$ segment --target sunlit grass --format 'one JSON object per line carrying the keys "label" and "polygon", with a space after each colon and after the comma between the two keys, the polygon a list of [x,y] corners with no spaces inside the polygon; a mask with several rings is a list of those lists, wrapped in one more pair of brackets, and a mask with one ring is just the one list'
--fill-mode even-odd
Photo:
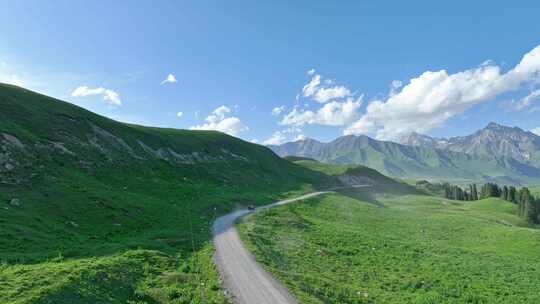
{"label": "sunlit grass", "polygon": [[540,282],[537,272],[540,267],[540,231],[529,227],[527,223],[513,213],[514,205],[497,199],[460,203],[436,197],[412,195],[393,197],[377,196],[384,207],[379,207],[333,193],[322,198],[314,198],[301,203],[263,211],[247,218],[240,226],[242,237],[261,262],[287,285],[302,303],[535,303],[540,301],[540,294],[534,291]]}

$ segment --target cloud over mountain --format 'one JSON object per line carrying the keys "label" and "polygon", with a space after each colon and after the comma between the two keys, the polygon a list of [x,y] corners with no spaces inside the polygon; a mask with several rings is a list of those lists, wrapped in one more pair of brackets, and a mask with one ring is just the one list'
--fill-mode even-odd
{"label": "cloud over mountain", "polygon": [[83,97],[101,95],[104,101],[111,105],[117,106],[121,106],[122,102],[118,93],[112,90],[102,87],[92,88],[83,85],[76,88],[71,94],[72,97]]}
{"label": "cloud over mountain", "polygon": [[245,125],[242,122],[239,118],[233,116],[229,116],[231,109],[224,105],[222,105],[214,110],[209,116],[205,118],[206,123],[190,127],[191,130],[214,130],[226,133],[235,136],[242,132],[249,130],[249,128]]}
{"label": "cloud over mountain", "polygon": [[512,69],[503,74],[500,67],[488,62],[483,64],[478,67],[451,74],[445,70],[435,71],[427,71],[412,79],[397,92],[389,95],[386,99],[378,99],[371,102],[360,119],[346,129],[344,134],[359,134],[374,133],[378,139],[391,139],[410,132],[426,132],[441,125],[450,118],[464,112],[476,104],[490,100],[501,94],[519,89],[527,84],[538,80],[540,71],[540,45],[523,56],[521,61]]}

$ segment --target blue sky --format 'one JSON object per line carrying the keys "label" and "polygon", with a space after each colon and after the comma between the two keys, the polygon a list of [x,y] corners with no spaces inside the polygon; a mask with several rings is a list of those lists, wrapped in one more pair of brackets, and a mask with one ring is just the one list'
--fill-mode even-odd
{"label": "blue sky", "polygon": [[260,143],[278,143],[306,136],[327,141],[344,134],[365,134],[383,139],[394,139],[408,132],[415,131],[435,136],[454,136],[467,134],[493,121],[530,130],[540,127],[540,48],[540,24],[537,17],[540,6],[537,1],[521,1],[517,3],[454,1],[442,4],[431,1],[342,1],[338,3],[327,1],[155,1],[151,2],[117,1],[55,1],[53,5],[44,1],[21,1],[4,2],[0,15],[0,81],[13,83],[68,101],[117,120],[147,125],[177,128],[206,128],[222,130],[247,140],[255,140]]}

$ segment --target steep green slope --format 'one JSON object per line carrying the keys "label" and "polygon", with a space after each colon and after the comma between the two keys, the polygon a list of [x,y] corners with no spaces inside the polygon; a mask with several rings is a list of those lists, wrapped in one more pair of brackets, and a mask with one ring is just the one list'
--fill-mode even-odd
{"label": "steep green slope", "polygon": [[61,101],[13,86],[0,84],[0,240],[0,303],[224,303],[216,272],[211,261],[212,249],[209,243],[211,223],[216,216],[243,203],[262,203],[295,192],[306,191],[325,179],[324,175],[299,166],[278,157],[267,148],[216,132],[163,129],[122,124]]}
{"label": "steep green slope", "polygon": [[436,197],[412,195],[390,196],[381,194],[376,195],[382,207],[368,202],[337,194],[262,211],[249,216],[239,225],[242,238],[257,258],[289,288],[302,303],[536,303],[540,301],[540,294],[535,291],[540,284],[540,277],[536,274],[540,263],[539,230],[530,228],[526,222],[515,215],[515,205],[498,199],[491,199],[473,202],[455,202]]}
{"label": "steep green slope", "polygon": [[280,156],[290,155],[313,158],[322,161],[340,164],[358,164],[373,168],[380,172],[394,177],[436,180],[453,180],[454,182],[491,181],[510,184],[526,184],[540,181],[540,169],[533,166],[508,157],[497,157],[486,155],[474,155],[458,152],[418,146],[411,146],[390,142],[374,140],[366,136],[344,136],[328,143],[322,143],[312,140],[299,141],[278,146],[269,146]]}

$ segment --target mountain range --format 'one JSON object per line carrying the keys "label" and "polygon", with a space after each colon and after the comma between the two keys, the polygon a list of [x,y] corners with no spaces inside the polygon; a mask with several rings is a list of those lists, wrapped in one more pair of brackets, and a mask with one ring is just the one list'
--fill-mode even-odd
{"label": "mountain range", "polygon": [[404,137],[400,138],[399,143],[414,146],[418,146],[441,149],[472,154],[480,154],[491,155],[499,157],[510,157],[521,162],[529,163],[537,166],[540,165],[540,136],[517,127],[511,127],[505,126],[492,122],[486,127],[470,135],[466,136],[447,138],[435,138],[413,132]]}
{"label": "mountain range", "polygon": [[503,183],[522,184],[537,183],[540,179],[540,137],[517,127],[508,127],[493,122],[484,128],[468,136],[445,138],[435,138],[422,134],[412,133],[402,137],[396,142],[377,140],[364,135],[350,135],[340,137],[326,144],[313,139],[307,139],[268,147],[281,156],[304,156],[327,162],[345,164],[359,164],[371,167],[394,177],[436,180],[451,180],[455,182],[486,181],[495,181]]}

